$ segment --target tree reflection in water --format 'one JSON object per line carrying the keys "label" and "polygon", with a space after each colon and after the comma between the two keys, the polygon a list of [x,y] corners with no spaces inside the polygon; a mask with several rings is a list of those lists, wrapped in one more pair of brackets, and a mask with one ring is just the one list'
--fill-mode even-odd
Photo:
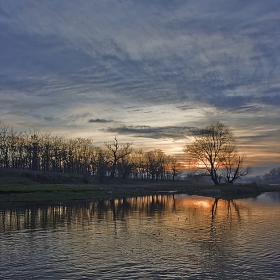
{"label": "tree reflection in water", "polygon": [[[86,227],[94,223],[99,223],[104,220],[116,222],[121,221],[125,223],[129,217],[149,218],[156,217],[159,219],[163,215],[167,216],[172,214],[182,215],[181,219],[189,219],[188,223],[195,223],[198,218],[203,215],[207,208],[211,214],[211,228],[216,228],[219,213],[232,224],[235,219],[233,213],[235,213],[238,222],[241,222],[241,217],[240,206],[233,200],[227,200],[175,195],[161,195],[160,194],[142,197],[134,197],[118,199],[100,200],[95,202],[79,203],[73,203],[54,205],[42,205],[38,206],[34,205],[27,207],[13,206],[0,210],[1,226],[0,231],[8,231],[26,229],[35,229],[39,228],[46,229],[55,229],[59,227]],[[166,218],[164,223],[168,224],[168,218]],[[226,216],[224,211],[226,208]]]}
{"label": "tree reflection in water", "polygon": [[[239,221],[241,221],[241,219],[240,210],[238,205],[233,199],[229,199],[227,200],[223,200],[226,202],[227,212],[228,220],[232,215],[232,208],[233,208],[237,216]],[[214,222],[215,218],[216,214],[217,216],[218,201],[222,200],[219,198],[215,198],[215,200],[212,206],[211,213],[212,213],[212,217],[211,221]]]}
{"label": "tree reflection in water", "polygon": [[[44,260],[54,256],[60,261],[51,263],[59,272],[64,261],[64,272],[70,269],[72,273],[77,267],[81,267],[81,272],[98,273],[115,272],[114,276],[121,274],[120,279],[124,279],[128,271],[135,273],[129,276],[153,278],[153,275],[169,275],[171,279],[178,275],[178,270],[182,277],[191,273],[192,279],[229,279],[228,275],[233,275],[233,279],[246,279],[251,276],[258,280],[265,270],[268,275],[274,275],[279,266],[279,229],[277,222],[279,215],[279,203],[269,203],[268,197],[262,196],[263,201],[248,199],[229,200],[183,195],[164,195],[156,194],[151,196],[114,199],[83,203],[71,203],[55,205],[46,205],[22,207],[15,205],[0,209],[0,228],[1,236],[6,241],[1,243],[1,250],[8,262],[17,256],[17,262],[22,262],[21,252],[26,248],[25,266],[34,261],[37,265],[37,273]],[[81,278],[80,275],[71,279]],[[2,268],[7,267],[4,262]],[[42,255],[41,259],[37,260]]]}
{"label": "tree reflection in water", "polygon": [[264,195],[271,199],[272,200],[276,202],[280,202],[280,192],[273,192],[269,193],[265,193]]}

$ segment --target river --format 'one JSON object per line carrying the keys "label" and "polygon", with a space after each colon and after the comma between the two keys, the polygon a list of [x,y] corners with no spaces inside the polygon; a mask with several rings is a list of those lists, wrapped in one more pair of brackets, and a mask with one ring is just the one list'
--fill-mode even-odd
{"label": "river", "polygon": [[104,200],[96,202],[22,206],[18,205],[0,207],[0,279],[147,279],[279,279],[280,271],[280,193],[265,193],[255,198],[227,200],[185,195],[157,195],[133,198]]}

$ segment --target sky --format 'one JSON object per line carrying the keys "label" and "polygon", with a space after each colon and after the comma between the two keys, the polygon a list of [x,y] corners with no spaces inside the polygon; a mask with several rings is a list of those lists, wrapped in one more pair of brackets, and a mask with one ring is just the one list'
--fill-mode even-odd
{"label": "sky", "polygon": [[0,0],[0,120],[18,131],[32,129],[50,132],[55,135],[92,138],[94,145],[100,145],[116,136],[120,142],[133,142],[134,149],[150,150],[158,148],[169,154],[184,158],[183,148],[190,140],[190,130],[220,121],[231,127],[235,135],[239,151],[247,157],[247,164],[254,167],[262,167],[267,170],[280,165],[279,125],[280,85],[280,0],[251,0],[241,1],[209,0],[205,1],[185,0],[98,0],[12,0]]}

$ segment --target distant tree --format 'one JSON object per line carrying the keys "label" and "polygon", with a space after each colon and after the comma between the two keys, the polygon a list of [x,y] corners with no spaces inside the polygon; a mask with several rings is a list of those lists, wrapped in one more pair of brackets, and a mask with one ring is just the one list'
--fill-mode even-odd
{"label": "distant tree", "polygon": [[108,152],[103,150],[99,147],[97,149],[96,147],[97,157],[97,173],[99,180],[100,183],[103,183],[104,181],[104,177],[105,177],[108,166],[109,160]]}
{"label": "distant tree", "polygon": [[114,137],[114,141],[108,142],[105,143],[105,145],[109,151],[111,158],[111,171],[110,178],[114,178],[115,176],[117,164],[119,161],[119,160],[124,158],[132,152],[132,147],[131,149],[132,142],[123,143],[119,143],[116,137]]}
{"label": "distant tree", "polygon": [[16,132],[11,128],[0,121],[0,167],[5,168],[38,170],[46,172],[54,171],[55,172],[92,174],[99,177],[100,182],[104,181],[105,176],[115,177],[116,172],[123,178],[131,177],[144,179],[149,178],[153,180],[166,179],[174,179],[178,176],[180,165],[174,157],[166,156],[162,150],[157,149],[147,152],[140,150],[132,154],[131,142],[123,143],[119,143],[116,137],[110,142],[105,143],[106,148],[94,147],[91,139],[81,138],[66,138],[58,136],[53,136],[48,132],[43,132],[30,130],[29,132]]}
{"label": "distant tree", "polygon": [[180,164],[175,157],[169,157],[168,164],[169,162],[169,168],[171,171],[172,180],[174,181],[177,176],[179,176],[180,172],[180,171],[182,168],[181,162]]}
{"label": "distant tree", "polygon": [[8,168],[10,164],[9,161],[9,145],[10,141],[9,140],[11,132],[9,126],[5,125],[4,123],[0,122],[1,127],[0,128],[0,161],[1,167],[3,167]]}
{"label": "distant tree", "polygon": [[146,157],[144,151],[141,149],[133,153],[132,159],[133,165],[133,177],[135,178],[139,178],[144,179],[146,174]]}
{"label": "distant tree", "polygon": [[206,126],[192,133],[193,142],[185,146],[184,150],[187,154],[194,165],[203,166],[202,168],[206,170],[214,184],[216,185],[220,183],[220,175],[218,171],[222,169],[225,182],[232,183],[238,178],[247,174],[248,174],[249,170],[243,172],[240,167],[243,163],[244,157],[240,157],[238,154],[233,133],[226,125],[220,122],[216,122],[216,123]]}
{"label": "distant tree", "polygon": [[262,177],[263,180],[268,183],[280,183],[280,167],[276,168],[274,168],[269,171],[269,172],[264,174]]}
{"label": "distant tree", "polygon": [[151,151],[145,153],[146,161],[146,168],[151,177],[151,181],[152,181],[156,178],[157,181],[161,175],[164,173],[165,169],[166,157],[163,151],[159,149],[155,149]]}
{"label": "distant tree", "polygon": [[133,158],[131,154],[128,155],[120,159],[117,164],[117,169],[120,174],[123,180],[124,179],[125,179],[132,173],[134,168],[135,168],[135,164],[133,160]]}
{"label": "distant tree", "polygon": [[39,136],[39,132],[34,130],[33,135],[31,135],[31,141],[32,159],[32,170],[38,170],[39,168],[39,163],[40,159],[39,157],[40,147]]}
{"label": "distant tree", "polygon": [[209,177],[209,173],[207,171],[199,170],[195,170],[188,172],[187,177],[188,181],[189,180],[198,182],[203,180],[203,178],[207,176]]}

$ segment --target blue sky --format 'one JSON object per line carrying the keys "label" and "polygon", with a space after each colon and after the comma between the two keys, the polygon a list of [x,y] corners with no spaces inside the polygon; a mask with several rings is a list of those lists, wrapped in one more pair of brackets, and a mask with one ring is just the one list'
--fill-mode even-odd
{"label": "blue sky", "polygon": [[188,138],[190,128],[202,126],[220,120],[232,128],[236,136],[240,151],[246,154],[249,165],[271,167],[280,165],[279,135],[280,75],[279,61],[280,57],[280,2],[273,0],[220,1],[212,0],[205,1],[129,0],[85,0],[81,1],[65,0],[0,0],[0,120],[18,130],[38,129],[69,137],[91,137],[97,146],[117,135],[121,141],[133,141],[135,149],[142,148],[147,149],[160,148],[169,154],[183,155],[182,149]]}

